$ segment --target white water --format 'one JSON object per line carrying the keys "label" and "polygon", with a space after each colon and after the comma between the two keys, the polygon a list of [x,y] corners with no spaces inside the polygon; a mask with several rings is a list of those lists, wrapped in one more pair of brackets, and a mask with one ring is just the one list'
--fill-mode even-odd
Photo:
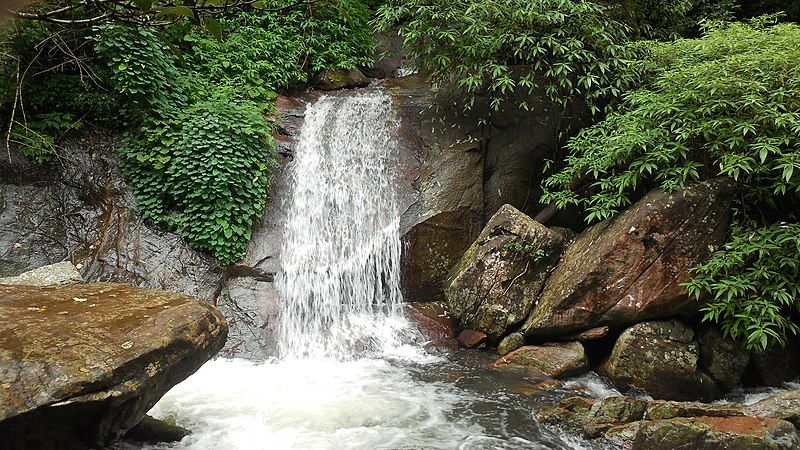
{"label": "white water", "polygon": [[399,218],[393,188],[392,119],[388,96],[373,92],[322,98],[308,109],[291,175],[292,194],[281,257],[283,269],[278,281],[281,298],[280,359],[260,363],[234,359],[217,359],[206,364],[194,375],[171,390],[150,412],[156,417],[169,419],[192,430],[192,434],[171,448],[214,449],[449,449],[576,448],[578,442],[540,430],[532,419],[533,408],[524,400],[508,396],[499,383],[487,378],[481,362],[470,370],[430,355],[413,342],[419,337],[402,314],[399,284]]}
{"label": "white water", "polygon": [[389,96],[374,93],[341,97],[324,97],[308,108],[291,173],[290,184],[293,190],[281,253],[283,271],[277,284],[281,297],[280,353],[283,358],[326,358],[347,359],[376,350],[396,347],[403,328],[408,328],[400,311],[401,302],[399,267],[400,255],[399,215],[394,192],[394,170],[396,158],[391,145],[392,122]]}

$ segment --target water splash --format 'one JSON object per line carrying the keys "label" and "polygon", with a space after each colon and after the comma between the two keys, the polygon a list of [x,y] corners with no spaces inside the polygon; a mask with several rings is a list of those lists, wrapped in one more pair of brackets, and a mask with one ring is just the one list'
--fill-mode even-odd
{"label": "water splash", "polygon": [[283,269],[276,283],[281,296],[281,323],[279,333],[279,353],[284,358],[327,358],[346,359],[359,356],[371,351],[397,347],[401,330],[408,327],[402,314],[399,270],[400,252],[399,219],[394,187],[396,157],[391,138],[393,126],[390,98],[378,90],[352,95],[322,97],[307,109],[289,182],[293,186],[281,255]]}

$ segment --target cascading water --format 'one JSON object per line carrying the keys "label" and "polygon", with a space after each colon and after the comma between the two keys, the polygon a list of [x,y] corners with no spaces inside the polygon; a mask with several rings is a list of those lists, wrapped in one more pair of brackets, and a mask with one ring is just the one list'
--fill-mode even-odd
{"label": "cascading water", "polygon": [[392,152],[390,99],[378,91],[342,97],[324,97],[308,108],[292,168],[290,182],[293,187],[281,255],[283,271],[278,281],[278,289],[281,295],[280,355],[285,358],[320,357],[348,358],[393,344],[394,328],[402,326],[399,268],[400,253],[399,220],[393,185],[396,156]]}
{"label": "cascading water", "polygon": [[[399,283],[400,240],[398,210],[394,190],[393,124],[389,98],[379,90],[367,90],[323,97],[308,108],[290,175],[291,191],[281,255],[283,271],[277,280],[281,301],[278,359],[260,362],[222,358],[211,361],[163,397],[150,413],[191,429],[193,433],[177,444],[158,448],[233,449],[575,449],[578,444],[539,427],[532,417],[532,399],[511,391],[530,389],[530,382],[485,368],[489,354],[470,354],[474,361],[454,363],[430,354],[409,339],[417,336],[403,316]],[[551,405],[558,399],[545,399]]]}

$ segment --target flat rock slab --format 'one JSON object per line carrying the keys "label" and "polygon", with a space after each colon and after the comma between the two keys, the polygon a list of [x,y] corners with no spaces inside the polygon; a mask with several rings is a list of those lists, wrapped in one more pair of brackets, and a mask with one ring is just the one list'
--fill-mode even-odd
{"label": "flat rock slab", "polygon": [[570,342],[566,343],[550,343],[539,345],[532,345],[524,346],[505,355],[493,363],[493,367],[514,366],[526,366],[533,367],[554,378],[564,378],[579,375],[589,370],[588,362],[583,345],[578,342]]}
{"label": "flat rock slab", "polygon": [[167,390],[193,373],[223,347],[227,334],[227,325],[221,314],[212,306],[196,298],[176,293],[105,283],[39,287],[0,285],[0,421],[0,442],[19,442],[22,447],[37,448],[102,445],[117,438],[140,421],[146,412]]}

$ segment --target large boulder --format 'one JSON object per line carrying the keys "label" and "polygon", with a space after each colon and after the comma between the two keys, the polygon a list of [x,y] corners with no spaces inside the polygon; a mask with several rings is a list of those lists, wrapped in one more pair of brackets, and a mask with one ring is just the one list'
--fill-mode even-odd
{"label": "large boulder", "polygon": [[227,334],[227,325],[220,312],[203,301],[181,294],[106,283],[91,283],[48,287],[0,285],[0,380],[0,440],[5,448],[85,448],[108,444],[136,425],[166,391],[190,375],[222,348]]}
{"label": "large boulder", "polygon": [[554,272],[547,282],[538,302],[523,326],[523,330],[528,336],[544,339],[603,325],[623,326],[649,319],[693,314],[697,309],[697,303],[691,300],[681,284],[689,279],[688,269],[707,259],[727,239],[732,193],[731,184],[707,180],[670,193],[660,189],[654,190],[618,217],[593,226],[580,235],[568,248]]}
{"label": "large boulder", "polygon": [[570,342],[566,343],[550,343],[539,345],[524,346],[505,355],[493,363],[493,367],[518,366],[532,367],[552,378],[564,378],[579,375],[589,370],[587,358],[583,346],[580,342]]}
{"label": "large boulder", "polygon": [[719,396],[721,392],[715,381],[708,375],[698,368],[699,353],[697,341],[691,328],[677,321],[667,322],[643,322],[627,329],[620,335],[610,355],[600,368],[601,373],[607,376],[615,386],[622,389],[635,388],[643,389],[655,398],[671,400],[710,400]]}
{"label": "large boulder", "polygon": [[763,351],[753,351],[751,355],[751,364],[744,377],[749,385],[768,386],[781,386],[784,382],[794,381],[800,377],[800,344],[790,339],[785,346],[775,345],[769,347]]}
{"label": "large boulder", "polygon": [[314,76],[313,80],[313,84],[315,88],[328,91],[349,88],[365,87],[371,82],[359,69],[353,68],[348,70],[340,69],[325,69]]}
{"label": "large boulder", "polygon": [[557,261],[563,246],[563,236],[546,228],[510,205],[504,205],[489,221],[477,239],[453,268],[445,284],[445,293],[451,313],[464,327],[482,331],[487,334],[492,341],[496,342],[527,316],[549,272]]}

